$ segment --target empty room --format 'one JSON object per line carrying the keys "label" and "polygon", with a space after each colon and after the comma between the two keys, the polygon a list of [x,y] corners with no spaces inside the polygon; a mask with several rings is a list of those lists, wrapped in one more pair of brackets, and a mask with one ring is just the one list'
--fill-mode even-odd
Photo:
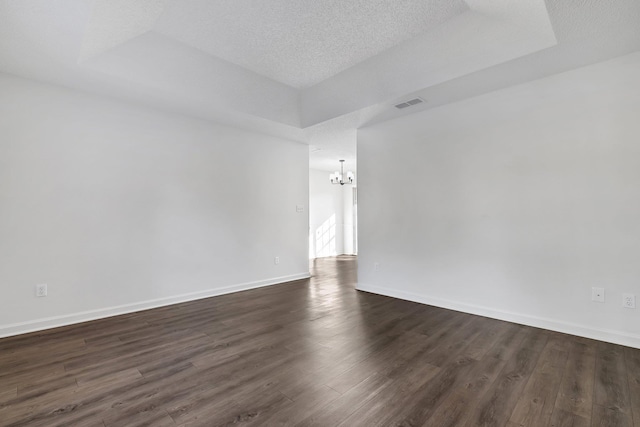
{"label": "empty room", "polygon": [[97,426],[350,426],[640,427],[640,202],[640,1],[636,0],[214,0],[0,0],[0,427]]}

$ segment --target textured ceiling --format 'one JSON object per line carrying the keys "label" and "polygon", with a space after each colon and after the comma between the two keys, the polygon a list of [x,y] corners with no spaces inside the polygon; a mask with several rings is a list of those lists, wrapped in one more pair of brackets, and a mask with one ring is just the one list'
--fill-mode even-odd
{"label": "textured ceiling", "polygon": [[[312,146],[311,167],[332,170],[340,157],[355,165],[355,130],[362,125],[437,106],[609,58],[640,49],[640,0],[345,0],[275,0],[268,2],[245,0],[0,0],[0,71],[269,134],[304,142]],[[428,102],[402,111],[393,109],[394,103],[418,95]]]}
{"label": "textured ceiling", "polygon": [[296,88],[308,87],[328,78],[352,66],[433,28],[469,9],[463,0],[296,0],[272,0],[264,3],[251,0],[185,0],[170,3],[155,27],[156,31],[238,65]]}

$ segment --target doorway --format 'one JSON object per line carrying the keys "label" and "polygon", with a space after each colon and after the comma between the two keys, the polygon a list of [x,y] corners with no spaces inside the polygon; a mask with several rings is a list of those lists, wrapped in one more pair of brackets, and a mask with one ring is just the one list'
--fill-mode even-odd
{"label": "doorway", "polygon": [[357,189],[355,185],[334,185],[329,180],[329,172],[320,170],[310,169],[309,176],[309,259],[342,255],[357,255]]}

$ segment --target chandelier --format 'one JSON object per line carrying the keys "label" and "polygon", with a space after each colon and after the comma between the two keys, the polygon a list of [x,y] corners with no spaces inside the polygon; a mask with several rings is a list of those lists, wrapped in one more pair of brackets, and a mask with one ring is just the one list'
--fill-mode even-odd
{"label": "chandelier", "polygon": [[330,175],[330,182],[333,184],[338,184],[342,185],[347,184],[353,184],[354,178],[354,173],[350,171],[347,172],[345,177],[344,170],[344,164],[345,160],[340,160],[340,172],[337,171],[331,174]]}

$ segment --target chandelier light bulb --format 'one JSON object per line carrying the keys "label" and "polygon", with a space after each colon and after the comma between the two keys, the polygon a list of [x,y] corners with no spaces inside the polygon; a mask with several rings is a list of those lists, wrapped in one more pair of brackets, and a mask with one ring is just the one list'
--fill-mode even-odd
{"label": "chandelier light bulb", "polygon": [[344,166],[344,160],[340,160],[340,170],[330,174],[330,182],[333,184],[338,184],[342,185],[347,184],[353,184],[355,177],[354,172],[348,171],[346,175],[346,179],[345,181]]}

